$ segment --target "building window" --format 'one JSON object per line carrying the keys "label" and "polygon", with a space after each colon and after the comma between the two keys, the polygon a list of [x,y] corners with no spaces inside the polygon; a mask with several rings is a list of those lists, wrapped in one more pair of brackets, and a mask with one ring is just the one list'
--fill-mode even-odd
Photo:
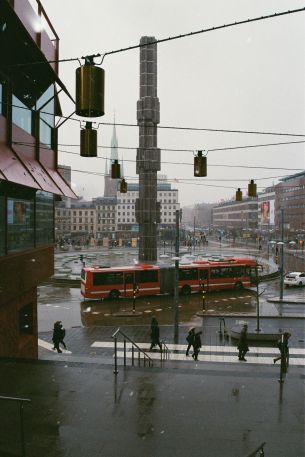
{"label": "building window", "polygon": [[20,101],[14,94],[12,97],[12,122],[30,134],[32,134],[32,114],[31,110],[27,108],[27,106]]}
{"label": "building window", "polygon": [[41,107],[39,130],[40,142],[50,147],[51,148],[53,144],[53,132],[55,120],[55,115],[54,117],[55,110],[54,85],[51,85],[42,95],[37,102],[36,107],[38,111]]}
{"label": "building window", "polygon": [[34,196],[32,199],[14,198],[7,197],[7,229],[8,251],[15,251],[22,250],[27,248],[34,247]]}
{"label": "building window", "polygon": [[[37,191],[36,194],[36,241],[37,245],[52,244],[54,241],[53,207],[53,195],[47,192],[41,191]],[[63,228],[65,231],[65,226]]]}

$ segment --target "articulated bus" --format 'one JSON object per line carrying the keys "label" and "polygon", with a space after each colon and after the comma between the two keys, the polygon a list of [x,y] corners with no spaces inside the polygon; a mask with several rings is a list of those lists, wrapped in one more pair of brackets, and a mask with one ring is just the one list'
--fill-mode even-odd
{"label": "articulated bus", "polygon": [[[81,294],[86,298],[95,299],[127,297],[151,295],[164,294],[173,294],[175,281],[175,266],[165,266],[141,264],[136,264],[131,266],[113,267],[86,267],[81,270]],[[188,295],[194,292],[230,289],[239,289],[254,286],[257,272],[257,261],[249,258],[235,258],[231,257],[217,260],[195,261],[186,265],[179,265],[179,294]]]}

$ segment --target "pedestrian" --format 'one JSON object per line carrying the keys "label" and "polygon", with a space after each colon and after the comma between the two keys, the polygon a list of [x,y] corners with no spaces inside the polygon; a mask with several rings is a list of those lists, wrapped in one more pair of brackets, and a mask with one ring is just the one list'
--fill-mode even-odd
{"label": "pedestrian", "polygon": [[53,335],[52,340],[54,345],[53,349],[55,350],[56,349],[58,353],[62,353],[62,352],[59,347],[60,342],[62,337],[61,326],[60,328],[61,323],[60,321],[56,321],[54,324],[53,331]]}
{"label": "pedestrian", "polygon": [[65,336],[66,332],[62,325],[61,320],[59,325],[60,329],[60,339],[59,343],[65,348],[63,349],[67,349],[66,345],[64,341]]}
{"label": "pedestrian", "polygon": [[194,332],[193,343],[193,352],[192,356],[195,361],[197,361],[199,352],[202,345],[201,341],[201,337],[200,336],[202,333],[202,331],[198,331],[200,332]]}
{"label": "pedestrian", "polygon": [[246,354],[249,350],[247,338],[247,333],[248,327],[246,323],[241,330],[239,341],[237,347],[239,351],[238,357],[240,361],[246,361],[245,356]]}
{"label": "pedestrian", "polygon": [[159,346],[161,353],[162,351],[162,346],[159,339],[159,327],[157,319],[154,317],[153,316],[151,323],[151,332],[150,337],[151,335],[151,343],[150,350],[151,350],[157,345]]}
{"label": "pedestrian", "polygon": [[190,355],[189,354],[189,351],[192,345],[193,345],[195,332],[195,328],[191,328],[189,331],[187,336],[186,339],[188,343],[188,345],[186,351],[186,356]]}
{"label": "pedestrian", "polygon": [[288,366],[289,362],[289,347],[288,342],[289,344],[289,339],[291,335],[289,332],[284,332],[283,336],[284,337],[279,340],[278,341],[277,345],[280,351],[280,356],[276,357],[278,358],[273,359],[273,362],[276,363],[277,361],[282,359],[282,357],[284,358],[283,360],[285,361],[285,365]]}

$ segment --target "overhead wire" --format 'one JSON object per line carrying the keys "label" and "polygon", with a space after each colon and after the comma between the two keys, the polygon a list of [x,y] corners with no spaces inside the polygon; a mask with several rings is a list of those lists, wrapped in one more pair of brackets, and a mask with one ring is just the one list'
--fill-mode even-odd
{"label": "overhead wire", "polygon": [[[234,133],[241,134],[260,135],[281,136],[296,137],[300,137],[305,138],[305,134],[292,133],[286,132],[278,132],[249,130],[233,129],[218,129],[212,128],[190,127],[155,125],[157,129],[175,130],[188,131],[198,131],[222,133]],[[140,128],[141,124],[124,123],[110,122],[91,122],[94,124],[107,126],[135,127]],[[70,121],[78,122],[80,125],[87,122],[87,120],[71,117],[73,116],[65,116],[61,115],[60,118],[65,119]],[[11,106],[15,108],[20,109],[28,110],[32,112],[36,112],[39,111],[25,106],[21,106],[12,104]],[[54,113],[43,111],[39,113],[54,116]],[[301,139],[300,142],[304,142]],[[235,147],[237,149],[241,147]],[[219,150],[223,150],[220,147]]]}
{"label": "overhead wire", "polygon": [[236,26],[265,20],[298,13],[305,11],[305,7],[297,9],[289,10],[277,13],[273,13],[263,16],[255,17],[216,26],[214,26],[203,29],[156,40],[152,40],[151,42],[147,43],[139,43],[139,44],[126,47],[101,53],[92,54],[87,54],[86,56],[66,58],[62,59],[38,61],[29,62],[10,65],[11,66],[17,66],[36,65],[40,64],[78,61],[83,60],[89,57],[96,58],[103,57],[99,65],[103,63],[104,58],[107,56],[132,50],[148,46],[149,45],[154,45],[184,38],[206,33],[215,31]]}

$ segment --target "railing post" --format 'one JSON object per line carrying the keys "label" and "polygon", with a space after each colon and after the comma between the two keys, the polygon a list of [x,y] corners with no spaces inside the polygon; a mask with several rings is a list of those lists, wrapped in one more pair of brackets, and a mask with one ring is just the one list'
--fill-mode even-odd
{"label": "railing post", "polygon": [[20,431],[21,443],[21,447],[22,457],[26,457],[25,439],[24,432],[24,427],[23,410],[23,403],[21,400],[20,405]]}
{"label": "railing post", "polygon": [[132,344],[132,366],[134,366],[134,347]]}
{"label": "railing post", "polygon": [[114,339],[114,357],[115,365],[113,373],[116,375],[118,374],[117,363],[117,336],[115,336]]}
{"label": "railing post", "polygon": [[124,338],[124,366],[126,366],[126,338]]}

